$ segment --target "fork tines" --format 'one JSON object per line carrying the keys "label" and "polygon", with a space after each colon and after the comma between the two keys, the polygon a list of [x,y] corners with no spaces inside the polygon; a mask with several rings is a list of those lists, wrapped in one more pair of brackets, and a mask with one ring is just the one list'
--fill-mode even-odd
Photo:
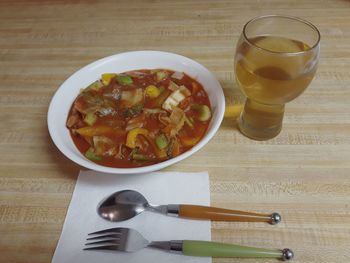
{"label": "fork tines", "polygon": [[107,233],[121,233],[128,230],[127,228],[117,227],[118,228],[113,228],[105,229],[103,230],[90,233],[88,235],[106,234]]}
{"label": "fork tines", "polygon": [[[120,237],[128,231],[126,228],[109,228],[111,229],[107,229],[90,233],[88,234],[89,236],[94,235],[96,235],[95,236],[87,238],[86,240],[94,240],[93,242],[89,242],[84,245],[88,246],[83,249],[86,250],[118,250],[118,249],[120,245]],[[89,246],[91,245],[98,245],[96,246]]]}
{"label": "fork tines", "polygon": [[118,250],[119,246],[115,245],[105,245],[101,246],[87,247],[83,248],[83,250]]}
{"label": "fork tines", "polygon": [[122,233],[115,233],[113,234],[109,234],[96,236],[85,239],[88,240],[93,240],[106,238],[110,238],[119,239],[121,234]]}

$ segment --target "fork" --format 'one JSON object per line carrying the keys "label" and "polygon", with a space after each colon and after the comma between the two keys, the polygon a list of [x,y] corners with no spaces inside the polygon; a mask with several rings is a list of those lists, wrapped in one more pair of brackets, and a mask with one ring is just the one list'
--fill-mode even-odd
{"label": "fork", "polygon": [[189,256],[216,257],[220,257],[227,258],[231,257],[250,258],[277,258],[285,261],[293,259],[293,251],[287,248],[282,250],[274,249],[268,249],[242,246],[230,244],[219,243],[206,241],[188,240],[155,241],[151,242],[147,240],[136,230],[129,228],[111,228],[87,234],[89,235],[87,244],[86,242],[84,250],[113,250],[127,252],[135,252],[147,247],[154,248],[177,253]]}

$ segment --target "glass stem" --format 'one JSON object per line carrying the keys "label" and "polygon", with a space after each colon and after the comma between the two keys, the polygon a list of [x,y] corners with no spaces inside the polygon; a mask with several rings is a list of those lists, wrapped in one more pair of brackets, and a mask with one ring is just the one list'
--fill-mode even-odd
{"label": "glass stem", "polygon": [[253,139],[258,140],[265,140],[270,139],[278,135],[281,130],[282,126],[282,122],[285,108],[284,104],[278,105],[268,105],[259,103],[254,101],[250,99],[247,99],[243,110],[239,118],[238,123],[239,128],[244,135]]}

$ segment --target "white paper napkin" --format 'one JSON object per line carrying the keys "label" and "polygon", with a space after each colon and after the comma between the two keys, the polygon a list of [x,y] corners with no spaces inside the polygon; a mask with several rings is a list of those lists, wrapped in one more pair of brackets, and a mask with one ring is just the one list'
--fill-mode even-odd
{"label": "white paper napkin", "polygon": [[192,263],[211,263],[211,258],[195,257],[184,256],[147,248],[134,253],[119,252],[83,251],[87,233],[113,227],[131,227],[140,232],[146,239],[154,241],[191,239],[196,240],[211,240],[210,222],[206,221],[182,219],[162,215],[146,211],[133,218],[126,221],[115,223],[106,221],[98,216],[96,210],[98,203],[108,195],[120,190],[131,189],[141,192],[151,204],[175,204],[188,203],[202,205],[210,205],[209,181],[207,172],[195,173],[162,172],[138,175],[119,175],[107,174],[91,171],[81,171],[78,178],[62,231],[52,262],[57,263],[73,262],[78,263],[113,263],[118,262],[129,263],[141,263],[154,262],[175,263],[179,262]]}

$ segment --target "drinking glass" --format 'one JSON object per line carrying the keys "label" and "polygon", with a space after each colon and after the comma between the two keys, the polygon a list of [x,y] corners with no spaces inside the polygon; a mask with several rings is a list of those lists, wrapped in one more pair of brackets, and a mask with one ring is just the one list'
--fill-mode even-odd
{"label": "drinking glass", "polygon": [[248,137],[258,140],[264,140],[272,138],[280,133],[282,126],[282,122],[284,114],[285,104],[298,96],[305,90],[312,80],[315,74],[319,58],[320,48],[320,34],[317,28],[307,21],[293,17],[274,15],[268,15],[255,18],[246,23],[244,27],[236,48],[234,69],[235,68],[236,79],[242,91],[247,97],[245,104],[238,121],[238,125],[241,132]]}

